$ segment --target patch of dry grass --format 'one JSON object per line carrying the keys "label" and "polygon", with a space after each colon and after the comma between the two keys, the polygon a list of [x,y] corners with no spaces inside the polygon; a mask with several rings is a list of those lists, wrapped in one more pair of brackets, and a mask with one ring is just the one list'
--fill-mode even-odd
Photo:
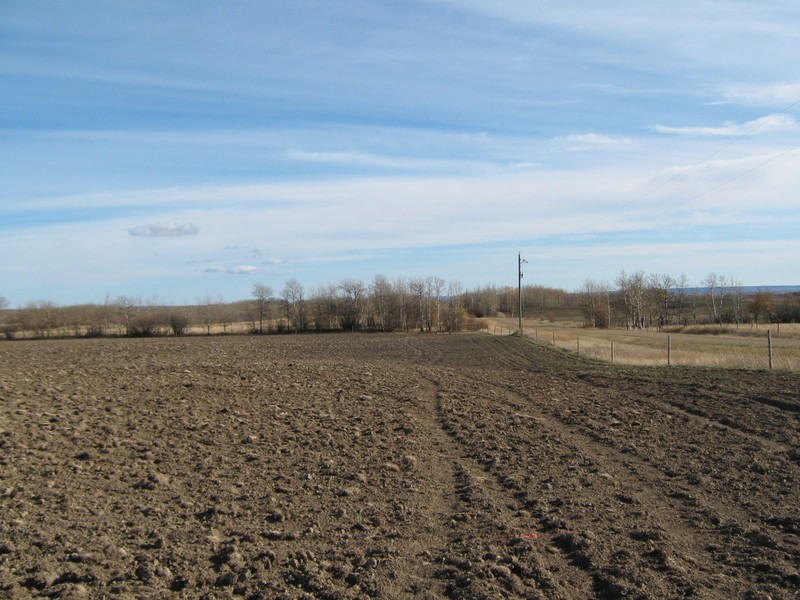
{"label": "patch of dry grass", "polygon": [[[673,365],[726,368],[769,369],[769,354],[766,327],[735,330],[703,334],[700,327],[689,332],[671,332],[586,329],[576,327],[572,324],[563,324],[525,321],[524,333],[538,342],[597,360],[612,361],[616,363],[643,366]],[[774,324],[772,334],[772,362],[774,370],[800,371],[800,324],[783,324],[778,332]],[[493,323],[490,332],[507,334],[517,330],[517,323],[508,319]]]}

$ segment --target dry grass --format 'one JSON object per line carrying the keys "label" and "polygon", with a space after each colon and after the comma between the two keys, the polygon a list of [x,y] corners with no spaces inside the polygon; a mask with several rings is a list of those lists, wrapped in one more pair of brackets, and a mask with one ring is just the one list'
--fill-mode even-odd
{"label": "dry grass", "polygon": [[[613,362],[621,364],[652,366],[674,365],[727,368],[769,369],[769,354],[766,327],[752,328],[720,332],[715,328],[714,334],[703,334],[699,327],[689,332],[672,333],[666,332],[586,329],[575,327],[573,323],[548,323],[540,321],[524,321],[524,333],[538,342],[549,345],[596,360],[611,361],[613,344]],[[800,324],[783,324],[778,332],[776,326],[772,325],[772,363],[775,370],[800,371]],[[517,322],[510,319],[494,320],[489,329],[490,333],[507,334],[517,331]],[[668,355],[668,345],[671,338],[671,351]]]}

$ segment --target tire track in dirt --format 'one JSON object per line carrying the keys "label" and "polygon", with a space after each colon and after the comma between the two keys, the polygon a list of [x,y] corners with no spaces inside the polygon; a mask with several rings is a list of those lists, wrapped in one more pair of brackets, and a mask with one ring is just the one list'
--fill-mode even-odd
{"label": "tire track in dirt", "polygon": [[[243,598],[250,600],[362,600],[366,598],[579,600],[620,598],[795,599],[800,585],[800,521],[797,517],[798,466],[759,439],[713,422],[718,409],[743,381],[742,407],[754,389],[764,398],[781,398],[781,381],[796,390],[798,377],[635,369],[598,366],[515,339],[465,335],[351,335],[10,343],[0,378],[0,498],[7,518],[0,520],[0,597]],[[710,421],[675,409],[659,397],[695,384]],[[787,419],[782,432],[773,412],[759,422],[757,408],[746,417],[780,443],[793,424]]]}
{"label": "tire track in dirt", "polygon": [[[443,582],[445,595],[452,598],[498,598],[507,596],[533,598],[581,598],[591,596],[596,586],[594,579],[545,542],[560,534],[557,530],[543,531],[514,497],[515,493],[485,465],[475,460],[467,440],[462,439],[444,407],[448,401],[447,382],[463,381],[455,369],[433,368],[445,357],[442,349],[418,337],[404,342],[414,350],[413,360],[418,366],[419,372],[431,386],[423,398],[417,395],[416,422],[426,422],[426,432],[435,447],[443,450],[435,453],[449,464],[450,476],[441,478],[456,483],[448,492],[440,493],[445,500],[440,506],[450,503],[450,514],[438,511],[451,533],[446,542],[429,549],[437,568],[431,573],[421,573],[420,581],[435,579]],[[443,466],[430,472],[442,472]],[[430,535],[421,537],[430,541]]]}
{"label": "tire track in dirt", "polygon": [[[789,389],[782,390],[782,398],[777,399],[755,394],[743,396],[740,389],[730,391],[704,388],[692,382],[673,381],[668,377],[677,373],[679,368],[670,369],[669,373],[659,372],[666,376],[657,382],[626,373],[624,377],[619,376],[626,371],[608,372],[612,367],[604,363],[595,364],[580,357],[568,357],[550,347],[550,362],[571,362],[561,375],[571,381],[577,378],[597,388],[607,389],[612,387],[618,392],[625,390],[643,400],[654,399],[654,392],[641,393],[636,387],[640,385],[650,389],[658,387],[658,398],[654,400],[660,406],[668,405],[685,414],[707,419],[711,422],[739,432],[746,437],[759,440],[773,448],[777,452],[786,452],[790,446],[797,446],[800,439],[800,404],[796,401],[800,394]],[[546,350],[527,339],[523,341],[516,338],[500,338],[490,337],[492,347],[498,352],[508,354],[505,364],[513,368],[526,368],[534,372],[541,372],[540,355],[534,358],[529,351],[533,346],[539,350]],[[775,428],[784,428],[787,420],[794,425],[795,435],[783,435],[781,441],[776,442],[772,431],[752,427],[751,423],[768,421]],[[700,399],[710,403],[710,409],[721,415],[715,417],[706,409],[691,403]],[[573,373],[580,360],[586,367],[585,372]],[[473,343],[482,348],[487,347],[483,340],[474,339]],[[684,373],[700,372],[701,370],[683,369]],[[715,384],[711,384],[711,388],[720,388]],[[757,404],[757,410],[749,404]]]}
{"label": "tire track in dirt", "polygon": [[[529,516],[518,511],[508,490],[470,456],[459,442],[442,409],[441,374],[425,370],[405,410],[418,435],[426,439],[430,454],[419,458],[414,470],[419,504],[426,506],[425,514],[418,514],[419,522],[404,537],[406,541],[395,541],[394,546],[401,556],[418,557],[386,592],[392,597],[399,597],[402,592],[441,594],[451,598],[504,597],[510,592],[529,598],[539,598],[544,590],[550,598],[580,598],[590,593],[593,582],[556,553],[539,549]],[[420,348],[417,357],[427,364],[432,355],[439,355],[436,349]],[[406,378],[421,377],[417,370],[408,371]],[[522,555],[527,555],[528,561],[519,561]]]}
{"label": "tire track in dirt", "polygon": [[[790,565],[798,561],[798,552],[792,547],[794,539],[775,541],[746,528],[753,516],[735,505],[718,503],[712,494],[706,494],[694,489],[689,493],[673,485],[663,473],[629,453],[621,453],[610,445],[597,441],[596,436],[580,434],[574,423],[565,422],[557,412],[549,414],[538,412],[536,416],[517,413],[517,415],[534,419],[567,438],[561,442],[563,446],[573,448],[582,456],[592,456],[615,481],[625,481],[625,493],[615,494],[625,504],[650,507],[646,521],[653,519],[659,523],[658,531],[669,532],[669,537],[654,532],[652,537],[669,541],[666,545],[689,550],[693,557],[703,556],[705,566],[699,570],[713,571],[717,558],[712,554],[727,545],[732,534],[743,536],[753,544],[746,541],[738,559],[745,563],[752,560],[752,547],[756,554],[766,547],[773,549],[772,556],[785,566],[778,572],[794,580]],[[502,401],[518,410],[531,410],[530,394],[521,394],[508,385],[486,382],[497,387],[505,397]],[[697,564],[692,564],[677,568],[674,559],[667,560],[668,556],[664,551],[651,550],[650,554],[676,570],[697,572]],[[719,587],[720,582],[709,582],[708,578],[702,577],[697,581],[689,583],[687,589]],[[493,362],[515,362],[499,355],[503,350],[494,342],[491,351],[496,353]],[[734,519],[720,530],[718,513]],[[640,533],[631,533],[647,539],[650,533],[641,533],[646,523],[639,525]],[[781,520],[779,518],[774,536],[782,537]],[[736,576],[726,584],[731,590],[736,588]],[[550,385],[547,393],[554,395]],[[497,402],[498,397],[492,397],[490,401]],[[666,518],[675,513],[678,518]]]}

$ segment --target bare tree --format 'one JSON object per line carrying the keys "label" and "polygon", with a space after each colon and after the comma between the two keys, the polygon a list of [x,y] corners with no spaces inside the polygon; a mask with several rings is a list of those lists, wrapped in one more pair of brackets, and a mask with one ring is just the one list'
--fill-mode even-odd
{"label": "bare tree", "polygon": [[429,309],[433,321],[435,315],[435,322],[437,331],[440,331],[440,314],[441,300],[446,284],[445,280],[439,277],[430,277],[426,281],[431,301],[435,304],[435,314],[433,309]]}
{"label": "bare tree", "polygon": [[584,316],[584,323],[591,327],[606,328],[611,325],[610,298],[610,287],[607,283],[594,281],[590,279],[585,281],[579,292],[583,304]]}
{"label": "bare tree", "polygon": [[758,290],[755,294],[752,301],[748,305],[748,310],[753,316],[756,326],[762,318],[766,322],[771,321],[774,310],[774,298],[771,292],[763,290]]}
{"label": "bare tree", "polygon": [[677,320],[679,324],[682,323],[685,325],[687,320],[684,316],[684,312],[687,307],[687,297],[689,290],[689,280],[685,273],[682,273],[678,279],[674,281],[675,304],[675,309],[677,313]]}
{"label": "bare tree", "polygon": [[430,319],[428,299],[428,288],[426,280],[421,278],[412,278],[408,284],[411,296],[414,298],[416,304],[418,319],[418,325],[421,332],[430,329]]}
{"label": "bare tree", "polygon": [[391,310],[392,288],[391,284],[385,276],[376,274],[370,286],[371,299],[374,309],[377,324],[381,331],[388,331],[392,329],[391,318]]}
{"label": "bare tree", "polygon": [[723,318],[738,325],[743,319],[746,308],[744,301],[744,296],[741,281],[732,276],[727,279],[728,287],[729,309],[722,314]]}
{"label": "bare tree", "polygon": [[309,301],[314,322],[314,326],[318,331],[327,330],[336,330],[340,325],[341,301],[339,297],[339,287],[334,284],[317,285],[313,290]]}
{"label": "bare tree", "polygon": [[136,309],[141,303],[140,299],[123,295],[113,299],[113,304],[123,327],[124,335],[131,335],[132,331],[132,322]]}
{"label": "bare tree", "polygon": [[670,309],[672,292],[675,285],[675,281],[673,277],[667,274],[652,274],[647,281],[652,294],[653,304],[655,305],[659,321],[659,328],[671,323],[671,314]]}
{"label": "bare tree", "polygon": [[626,326],[630,328],[643,329],[646,322],[645,308],[646,282],[646,278],[643,271],[638,271],[629,275],[623,270],[617,278],[616,283],[624,305],[626,313]]}
{"label": "bare tree", "polygon": [[716,273],[712,272],[703,280],[702,284],[706,289],[711,310],[712,320],[716,323],[721,323],[721,318],[722,302],[724,298],[724,294],[725,282],[724,277],[720,276]]}
{"label": "bare tree", "polygon": [[9,306],[9,302],[4,296],[0,295],[0,310],[4,310],[5,309]]}
{"label": "bare tree", "polygon": [[463,301],[463,289],[461,284],[458,280],[454,280],[448,283],[447,292],[447,304],[445,308],[444,324],[445,328],[448,332],[455,332],[463,329],[467,321],[468,316]]}
{"label": "bare tree", "polygon": [[170,312],[168,316],[168,325],[174,336],[182,336],[187,333],[190,323],[188,313],[183,307]]}
{"label": "bare tree", "polygon": [[217,312],[216,307],[216,303],[211,296],[207,295],[202,299],[198,299],[198,306],[200,314],[200,320],[206,331],[206,335],[211,335],[211,329],[215,321]]}
{"label": "bare tree", "polygon": [[284,303],[284,307],[287,320],[287,326],[294,329],[295,333],[305,330],[306,311],[305,307],[304,288],[296,279],[293,278],[286,281],[281,294]]}
{"label": "bare tree", "polygon": [[342,321],[343,328],[357,331],[363,327],[367,296],[367,289],[363,282],[351,279],[345,279],[340,283],[339,288],[342,292],[344,303]]}
{"label": "bare tree", "polygon": [[263,327],[264,319],[267,314],[270,299],[273,293],[271,288],[261,283],[255,283],[252,288],[251,293],[256,301],[256,309],[258,318],[259,328],[258,330],[259,334],[263,334]]}

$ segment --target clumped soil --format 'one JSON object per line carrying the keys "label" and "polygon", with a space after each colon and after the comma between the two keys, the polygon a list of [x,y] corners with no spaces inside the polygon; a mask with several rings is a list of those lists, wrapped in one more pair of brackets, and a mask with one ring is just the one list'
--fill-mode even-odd
{"label": "clumped soil", "polygon": [[210,598],[351,600],[375,598],[466,599],[714,598],[791,599],[800,595],[800,377],[795,374],[674,368],[618,368],[569,357],[521,339],[471,335],[353,335],[21,342],[0,343],[0,598]]}

